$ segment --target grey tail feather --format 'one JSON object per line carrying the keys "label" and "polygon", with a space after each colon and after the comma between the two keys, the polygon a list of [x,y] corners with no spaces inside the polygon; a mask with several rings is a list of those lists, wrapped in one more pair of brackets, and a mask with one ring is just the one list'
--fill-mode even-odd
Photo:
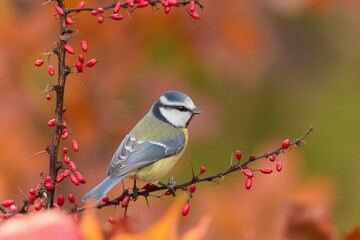
{"label": "grey tail feather", "polygon": [[83,196],[82,201],[84,202],[92,200],[95,201],[99,201],[116,185],[123,177],[124,176],[119,176],[115,177],[111,176],[109,176],[98,185],[90,191]]}

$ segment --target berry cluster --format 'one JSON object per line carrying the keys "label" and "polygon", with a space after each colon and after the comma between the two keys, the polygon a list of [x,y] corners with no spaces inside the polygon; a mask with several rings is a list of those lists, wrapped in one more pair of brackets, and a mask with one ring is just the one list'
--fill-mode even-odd
{"label": "berry cluster", "polygon": [[[273,171],[273,169],[265,167],[264,167],[260,169],[251,169],[247,167],[248,162],[244,164],[240,165],[240,160],[242,159],[242,153],[239,149],[235,152],[235,156],[238,161],[238,163],[235,167],[240,166],[241,169],[241,171],[247,178],[245,182],[245,189],[250,190],[252,186],[252,180],[254,176],[254,172],[259,172],[263,174],[271,174]],[[285,139],[282,143],[280,148],[270,154],[266,154],[264,157],[268,159],[272,162],[276,161],[276,171],[279,172],[282,170],[282,164],[278,159],[276,156],[283,152],[287,149],[291,147],[291,145],[296,144],[289,139]],[[255,157],[251,155],[250,159],[251,161]]]}

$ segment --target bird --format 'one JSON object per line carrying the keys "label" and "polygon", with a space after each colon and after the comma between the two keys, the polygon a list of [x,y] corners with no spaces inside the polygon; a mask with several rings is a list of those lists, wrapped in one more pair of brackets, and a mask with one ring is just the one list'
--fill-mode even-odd
{"label": "bird", "polygon": [[174,166],[184,152],[188,141],[188,132],[187,128],[194,115],[202,113],[195,105],[191,98],[182,92],[176,91],[167,91],[153,104],[149,111],[124,138],[115,152],[109,165],[105,179],[99,184],[83,196],[82,201],[99,201],[120,181],[125,177],[134,179],[135,184],[137,179],[143,182],[152,184],[161,183],[160,181]]}

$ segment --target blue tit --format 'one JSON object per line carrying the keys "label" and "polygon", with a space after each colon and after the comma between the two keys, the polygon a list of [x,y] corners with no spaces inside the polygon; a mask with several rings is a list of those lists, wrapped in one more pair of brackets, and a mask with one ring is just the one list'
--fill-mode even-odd
{"label": "blue tit", "polygon": [[195,105],[191,98],[183,93],[175,91],[168,91],[163,94],[152,106],[150,110],[137,124],[123,140],[113,156],[107,172],[106,179],[89,192],[85,194],[82,200],[87,201],[91,200],[96,201],[100,200],[120,181],[125,177],[127,177],[149,183],[156,183],[166,175],[173,167],[183,153],[187,145],[188,139],[188,132],[187,127],[193,116],[201,112]]}

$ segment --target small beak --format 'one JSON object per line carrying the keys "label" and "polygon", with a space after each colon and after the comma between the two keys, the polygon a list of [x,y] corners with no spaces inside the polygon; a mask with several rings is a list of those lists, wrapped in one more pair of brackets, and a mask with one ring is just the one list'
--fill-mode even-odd
{"label": "small beak", "polygon": [[193,114],[196,115],[194,114],[199,114],[203,112],[199,109],[195,107],[192,111]]}

